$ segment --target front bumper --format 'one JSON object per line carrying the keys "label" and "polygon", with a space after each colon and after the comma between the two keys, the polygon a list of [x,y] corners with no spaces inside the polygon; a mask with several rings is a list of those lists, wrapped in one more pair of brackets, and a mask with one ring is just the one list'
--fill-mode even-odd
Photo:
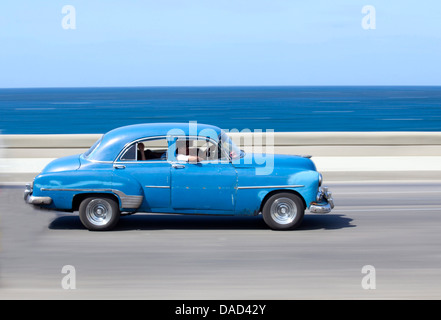
{"label": "front bumper", "polygon": [[313,213],[329,213],[334,207],[334,201],[332,197],[332,193],[330,191],[329,192],[327,187],[320,187],[317,194],[316,201],[312,202],[310,205],[310,212]]}
{"label": "front bumper", "polygon": [[33,191],[33,184],[29,183],[27,184],[26,184],[24,192],[24,199],[26,203],[36,205],[50,204],[52,201],[53,200],[49,197],[37,197],[32,195]]}

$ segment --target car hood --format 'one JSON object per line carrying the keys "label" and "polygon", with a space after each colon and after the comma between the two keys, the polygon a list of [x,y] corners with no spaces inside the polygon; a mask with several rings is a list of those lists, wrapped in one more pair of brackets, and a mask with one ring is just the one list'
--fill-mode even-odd
{"label": "car hood", "polygon": [[54,172],[67,171],[77,170],[80,166],[80,161],[79,159],[80,155],[71,155],[73,156],[69,156],[56,159],[52,161],[43,169],[42,173]]}
{"label": "car hood", "polygon": [[316,171],[316,167],[313,161],[307,157],[296,155],[267,154],[251,153],[247,153],[244,157],[239,160],[233,160],[233,165],[240,167],[269,167],[273,166],[275,168],[282,167],[297,168],[299,169]]}

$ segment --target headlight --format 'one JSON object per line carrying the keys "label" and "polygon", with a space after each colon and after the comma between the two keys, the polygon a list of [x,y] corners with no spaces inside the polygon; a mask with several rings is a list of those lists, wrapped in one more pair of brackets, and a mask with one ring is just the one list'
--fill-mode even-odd
{"label": "headlight", "polygon": [[320,187],[322,185],[323,179],[322,175],[323,174],[319,173],[319,179],[318,186]]}

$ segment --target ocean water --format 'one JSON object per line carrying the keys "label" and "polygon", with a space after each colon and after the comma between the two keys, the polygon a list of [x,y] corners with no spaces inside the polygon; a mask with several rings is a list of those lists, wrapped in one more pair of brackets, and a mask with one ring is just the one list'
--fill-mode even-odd
{"label": "ocean water", "polygon": [[46,88],[24,89],[0,89],[0,133],[5,134],[43,134],[104,133],[116,127],[132,124],[162,122],[184,122],[193,121],[215,125],[225,129],[291,131],[441,131],[441,87],[290,87],[143,87],[121,88]]}

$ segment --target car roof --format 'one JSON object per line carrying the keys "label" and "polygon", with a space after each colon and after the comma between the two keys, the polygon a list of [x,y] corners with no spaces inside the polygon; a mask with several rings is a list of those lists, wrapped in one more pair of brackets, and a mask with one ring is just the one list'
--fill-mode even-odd
{"label": "car roof", "polygon": [[208,137],[217,140],[218,136],[222,133],[221,129],[215,126],[193,122],[187,123],[156,123],[138,124],[120,127],[112,130],[103,135],[100,143],[88,158],[88,160],[99,161],[114,161],[122,149],[129,143],[135,140],[151,137],[160,136],[180,136],[184,135]]}

